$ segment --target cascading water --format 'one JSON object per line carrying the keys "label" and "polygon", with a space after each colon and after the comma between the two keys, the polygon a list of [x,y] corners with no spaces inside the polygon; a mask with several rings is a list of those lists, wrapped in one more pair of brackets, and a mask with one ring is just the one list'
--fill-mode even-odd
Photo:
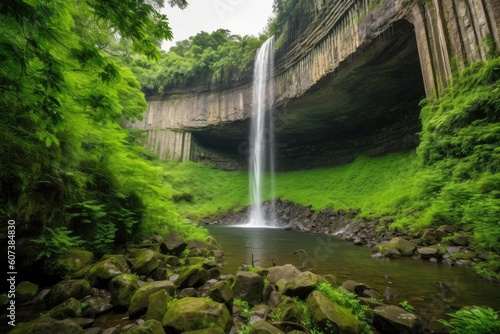
{"label": "cascading water", "polygon": [[274,144],[273,121],[274,97],[274,35],[264,43],[259,50],[255,61],[253,83],[253,108],[251,125],[250,142],[249,172],[250,180],[250,193],[252,206],[247,226],[258,227],[264,227],[273,226],[275,221],[274,210],[272,206],[264,210],[262,203],[263,183],[263,173],[265,169],[269,173],[270,181],[271,193],[274,193]]}

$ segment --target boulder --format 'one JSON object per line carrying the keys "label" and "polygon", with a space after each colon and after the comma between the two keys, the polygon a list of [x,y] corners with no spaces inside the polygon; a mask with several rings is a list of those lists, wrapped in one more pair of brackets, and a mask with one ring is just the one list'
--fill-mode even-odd
{"label": "boulder", "polygon": [[283,334],[286,332],[284,332],[267,322],[263,320],[260,320],[255,322],[251,325],[249,330],[249,334]]}
{"label": "boulder", "polygon": [[191,265],[193,266],[188,266],[181,268],[178,279],[175,282],[177,286],[182,288],[187,287],[197,287],[203,285],[209,278],[210,280],[210,275],[207,270],[203,268],[198,265]]}
{"label": "boulder", "polygon": [[435,244],[439,242],[441,238],[435,232],[435,231],[429,229],[425,229],[427,230],[424,230],[422,235],[420,238],[424,243],[426,245],[431,245]]}
{"label": "boulder", "polygon": [[185,242],[183,237],[177,232],[176,231],[172,231],[169,235],[166,236],[165,240],[161,243],[160,248],[161,252],[164,254],[169,254],[178,255],[183,252],[186,248],[187,247],[187,243]]}
{"label": "boulder", "polygon": [[146,284],[140,288],[133,294],[128,311],[130,318],[134,318],[139,316],[145,313],[147,309],[148,305],[148,299],[150,295],[161,290],[165,290],[169,295],[173,296],[175,292],[175,286],[172,282],[168,281],[160,281],[156,282],[152,282]]}
{"label": "boulder", "polygon": [[227,281],[218,281],[208,290],[207,295],[209,297],[213,300],[220,303],[224,303],[229,309],[232,309],[233,292],[230,283]]}
{"label": "boulder", "polygon": [[357,282],[352,280],[347,280],[342,283],[342,288],[343,286],[346,290],[359,296],[363,296],[363,292],[371,288],[366,285],[366,284]]}
{"label": "boulder", "polygon": [[463,233],[456,236],[452,239],[452,243],[457,246],[466,246],[469,242],[469,237],[465,234]]}
{"label": "boulder", "polygon": [[60,282],[52,287],[51,292],[50,290],[48,301],[51,306],[57,305],[68,299],[72,297],[76,299],[80,299],[89,294],[92,290],[89,282],[85,280],[80,279],[78,280],[69,280]]}
{"label": "boulder", "polygon": [[156,269],[160,266],[161,262],[157,255],[157,253],[151,250],[143,250],[138,254],[133,266],[131,269],[131,271],[139,275],[143,275],[148,276]]}
{"label": "boulder", "polygon": [[206,250],[206,252],[208,256],[208,252],[212,250],[216,250],[218,248],[214,245],[197,239],[191,239],[187,241],[187,249],[193,250],[192,249]]}
{"label": "boulder", "polygon": [[19,323],[8,333],[13,334],[85,334],[84,330],[76,323],[68,319],[62,320],[57,320],[53,318],[48,317],[44,317],[27,323]]}
{"label": "boulder", "polygon": [[435,235],[439,237],[440,239],[447,236],[456,231],[456,228],[452,225],[441,225],[434,231]]}
{"label": "boulder", "polygon": [[85,297],[84,301],[87,306],[85,309],[85,313],[94,316],[103,314],[111,310],[114,306],[111,304],[112,294],[108,290],[103,289],[99,290],[91,296]]}
{"label": "boulder", "polygon": [[179,299],[187,297],[198,297],[198,293],[196,289],[192,288],[184,288],[177,293],[177,298]]}
{"label": "boulder", "polygon": [[183,332],[214,327],[220,328],[228,332],[233,322],[231,316],[227,308],[224,304],[215,302],[209,299],[186,297],[186,298],[175,301],[168,310],[163,319],[162,324],[166,332],[172,331],[175,332]]}
{"label": "boulder", "polygon": [[129,307],[131,299],[133,295],[139,288],[137,276],[130,274],[121,274],[123,275],[116,276],[112,279],[110,284],[112,297],[111,302],[114,305],[120,307]]}
{"label": "boulder", "polygon": [[413,255],[416,248],[415,244],[401,237],[395,237],[385,244],[380,252],[386,257],[390,257],[409,256]]}
{"label": "boulder", "polygon": [[280,315],[279,321],[286,321],[291,322],[300,323],[301,316],[302,312],[301,311],[294,300],[289,297],[285,297],[281,303],[277,307],[274,313]]}
{"label": "boulder", "polygon": [[57,256],[54,261],[47,261],[44,266],[43,270],[45,274],[61,277],[69,277],[73,279],[82,278],[88,271],[94,259],[94,254],[90,252],[82,250],[70,250],[65,253]]}
{"label": "boulder", "polygon": [[234,298],[237,298],[247,302],[251,305],[255,305],[261,303],[263,284],[263,277],[253,272],[241,271],[236,274],[236,278],[233,287]]}
{"label": "boulder", "polygon": [[147,320],[155,319],[154,320],[162,321],[163,318],[167,311],[167,304],[172,297],[164,290],[160,290],[152,294],[148,298],[148,306],[145,318]]}
{"label": "boulder", "polygon": [[131,328],[125,331],[124,334],[165,334],[165,332],[160,321],[156,320],[146,320],[138,325]]}
{"label": "boulder", "polygon": [[61,320],[69,318],[75,318],[79,317],[82,311],[81,303],[77,300],[73,298],[70,298],[63,303],[51,309],[47,314],[47,316],[58,320]]}
{"label": "boulder", "polygon": [[38,285],[35,284],[27,281],[21,281],[16,287],[16,302],[19,303],[23,303],[28,301],[35,297],[38,293]]}
{"label": "boulder", "polygon": [[313,322],[326,332],[331,333],[350,334],[354,334],[358,333],[359,326],[359,322],[350,311],[343,307],[332,302],[319,291],[313,291],[308,297],[306,302],[312,318]]}
{"label": "boulder", "polygon": [[284,279],[285,281],[289,281],[293,279],[293,278],[301,273],[301,271],[292,265],[288,264],[285,265],[273,267],[268,269],[268,273],[267,276],[271,284],[276,284],[279,280]]}
{"label": "boulder", "polygon": [[284,294],[291,297],[298,297],[304,299],[312,292],[319,283],[326,282],[321,276],[312,273],[308,271],[301,273],[286,283],[284,290]]}
{"label": "boulder", "polygon": [[109,258],[105,260],[100,262],[99,262],[93,266],[89,271],[87,277],[92,287],[98,287],[107,288],[110,281],[114,277],[125,273],[126,269],[122,265],[116,258]]}
{"label": "boulder", "polygon": [[396,334],[403,333],[414,334],[423,332],[423,326],[419,318],[415,315],[406,311],[405,309],[394,305],[377,306],[374,310],[374,326],[381,332],[389,334]]}
{"label": "boulder", "polygon": [[420,256],[423,259],[427,259],[427,260],[433,257],[435,258],[439,258],[440,257],[440,253],[438,249],[431,247],[419,247],[417,250],[417,252]]}

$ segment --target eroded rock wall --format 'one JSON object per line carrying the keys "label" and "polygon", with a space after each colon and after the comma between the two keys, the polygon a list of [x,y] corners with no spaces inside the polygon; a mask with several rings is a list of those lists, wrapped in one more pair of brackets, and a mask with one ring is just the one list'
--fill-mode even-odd
{"label": "eroded rock wall", "polygon": [[[486,59],[499,52],[500,1],[496,0],[428,0],[424,1],[406,0],[314,0],[303,15],[308,25],[293,23],[289,26],[299,25],[299,31],[290,42],[277,50],[276,79],[276,114],[283,126],[278,133],[278,145],[285,156],[280,157],[283,162],[300,159],[301,152],[317,152],[316,156],[308,156],[314,163],[310,166],[345,163],[360,154],[377,155],[413,147],[418,144],[419,118],[418,102],[424,97],[440,93],[453,73],[464,68],[468,63]],[[251,84],[245,83],[226,90],[167,94],[148,98],[149,109],[144,121],[133,125],[148,131],[148,146],[164,157],[179,159],[208,160],[223,168],[245,168],[244,150],[252,107]]]}

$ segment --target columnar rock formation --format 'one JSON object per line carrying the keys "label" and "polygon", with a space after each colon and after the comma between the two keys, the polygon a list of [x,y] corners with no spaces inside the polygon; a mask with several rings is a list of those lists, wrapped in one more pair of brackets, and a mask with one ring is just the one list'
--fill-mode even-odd
{"label": "columnar rock formation", "polygon": [[[496,0],[341,0],[314,0],[299,19],[290,18],[288,31],[283,30],[277,41],[276,98],[276,133],[278,144],[278,169],[304,168],[349,162],[360,154],[372,156],[415,147],[418,143],[417,134],[420,130],[418,102],[424,97],[440,93],[454,72],[463,69],[466,64],[488,58],[500,51],[500,3]],[[209,160],[221,168],[234,169],[245,167],[249,119],[252,108],[250,82],[246,80],[222,91],[192,91],[148,97],[149,109],[144,122],[134,125],[148,132],[148,145],[164,158]]]}

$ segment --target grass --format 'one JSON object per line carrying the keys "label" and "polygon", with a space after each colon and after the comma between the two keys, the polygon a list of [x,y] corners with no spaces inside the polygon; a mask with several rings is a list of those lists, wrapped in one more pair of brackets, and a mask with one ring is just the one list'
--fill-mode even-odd
{"label": "grass", "polygon": [[[389,216],[395,219],[393,227],[407,226],[414,230],[442,224],[464,225],[471,224],[476,242],[481,249],[500,252],[500,223],[500,57],[487,62],[475,63],[451,80],[450,85],[441,97],[431,98],[423,101],[421,115],[422,123],[421,142],[416,152],[396,153],[381,157],[360,157],[350,164],[328,168],[277,173],[275,180],[276,188],[275,196],[319,210],[329,207],[336,209],[361,209],[360,216],[372,218]],[[181,164],[169,163],[165,164],[167,181],[172,185],[176,206],[182,215],[199,218],[224,212],[230,209],[238,210],[249,204],[247,172],[230,172],[215,170],[200,164],[186,162]],[[266,193],[264,199],[271,199],[274,194]]]}

